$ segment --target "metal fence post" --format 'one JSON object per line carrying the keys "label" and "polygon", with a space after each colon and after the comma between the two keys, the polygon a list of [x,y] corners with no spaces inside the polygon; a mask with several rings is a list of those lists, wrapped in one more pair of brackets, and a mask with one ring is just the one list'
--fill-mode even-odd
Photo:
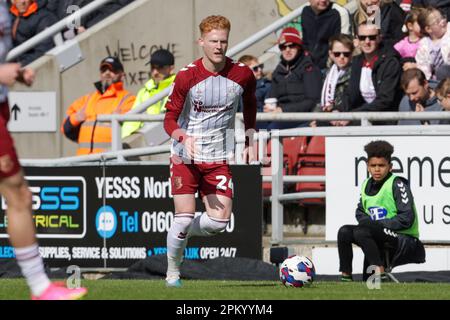
{"label": "metal fence post", "polygon": [[[112,138],[112,146],[111,144],[112,151],[116,152],[117,151],[122,150],[121,129],[120,123],[117,119],[113,119],[111,120]],[[126,161],[122,154],[117,156],[118,161],[122,162]]]}
{"label": "metal fence post", "polygon": [[271,240],[273,244],[278,244],[283,241],[283,213],[284,215],[283,204],[279,200],[279,196],[283,194],[283,150],[282,137],[280,137],[276,134],[272,133],[271,144],[271,158],[272,192],[271,210],[272,216],[272,240]]}

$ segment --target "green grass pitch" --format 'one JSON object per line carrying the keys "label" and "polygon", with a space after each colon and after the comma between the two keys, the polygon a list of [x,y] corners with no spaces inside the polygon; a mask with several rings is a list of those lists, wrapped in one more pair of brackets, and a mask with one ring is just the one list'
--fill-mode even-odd
{"label": "green grass pitch", "polygon": [[[166,288],[163,280],[83,280],[82,285],[88,287],[89,293],[85,300],[223,300],[290,300],[297,299],[318,300],[325,299],[329,300],[338,299],[361,299],[365,300],[390,299],[400,300],[405,299],[450,299],[450,283],[381,283],[381,288],[369,290],[365,283],[359,282],[350,283],[330,282],[316,282],[309,288],[286,288],[280,282],[266,281],[219,281],[183,280],[183,288]],[[6,300],[29,299],[28,290],[24,279],[1,279],[0,284],[0,300]]]}

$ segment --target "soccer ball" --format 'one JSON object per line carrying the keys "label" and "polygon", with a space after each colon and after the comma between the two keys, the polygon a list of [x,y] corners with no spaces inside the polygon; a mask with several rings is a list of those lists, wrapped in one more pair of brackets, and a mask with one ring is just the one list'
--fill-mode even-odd
{"label": "soccer ball", "polygon": [[280,267],[280,279],[282,283],[286,286],[291,287],[301,287],[311,285],[315,276],[315,268],[313,262],[308,258],[303,256],[293,255],[284,260]]}

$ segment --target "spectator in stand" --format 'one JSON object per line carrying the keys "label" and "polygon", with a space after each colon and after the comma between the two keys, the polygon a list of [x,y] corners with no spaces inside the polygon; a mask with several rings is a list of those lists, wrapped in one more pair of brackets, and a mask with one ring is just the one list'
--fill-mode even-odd
{"label": "spectator in stand", "polygon": [[[402,29],[405,18],[405,13],[396,2],[389,0],[358,0],[358,8],[353,17],[354,29],[361,24],[367,22],[379,25],[381,32],[383,42],[388,46],[392,46],[403,38],[404,36]],[[382,21],[377,21],[379,19]]]}
{"label": "spectator in stand", "polygon": [[439,10],[435,8],[428,7],[419,14],[418,21],[422,31],[426,36],[419,41],[419,47],[416,56],[417,67],[423,71],[428,80],[438,81],[437,76],[439,69],[450,65],[450,26],[447,22],[447,20]]}
{"label": "spectator in stand", "polygon": [[134,104],[135,97],[123,88],[124,69],[122,63],[116,57],[107,57],[100,62],[100,81],[95,83],[96,91],[95,91],[78,99],[68,108],[67,115],[62,125],[61,130],[69,139],[78,143],[78,148],[77,155],[82,155],[103,152],[110,147],[112,139],[111,123],[97,121],[97,116],[101,114],[123,114],[128,112]]}
{"label": "spectator in stand", "polygon": [[[174,69],[175,59],[172,53],[165,49],[159,49],[152,54],[147,65],[150,65],[150,75],[151,79],[145,84],[144,88],[140,89],[132,109],[134,109],[145,101],[149,99],[153,96],[161,92],[172,85],[175,79]],[[122,138],[126,138],[134,133],[144,126],[144,123],[139,121],[128,121],[123,123],[122,128]],[[167,97],[148,107],[145,113],[153,115],[164,113],[166,111],[165,106],[169,97]]]}
{"label": "spectator in stand", "polygon": [[[41,32],[48,27],[54,24],[57,20],[55,16],[45,8],[40,8],[35,0],[13,0],[10,9],[13,22],[12,29],[13,45],[15,48]],[[36,45],[31,49],[20,56],[17,60],[23,66],[30,63],[44,54],[53,47],[53,39],[50,37]]]}
{"label": "spectator in stand", "polygon": [[396,3],[398,3],[400,7],[405,13],[409,13],[412,8],[412,1],[414,0],[396,0]]}
{"label": "spectator in stand", "polygon": [[[248,66],[252,71],[256,79],[256,92],[257,108],[257,112],[263,112],[264,101],[268,96],[270,92],[271,88],[271,82],[265,75],[263,71],[264,64],[259,63],[258,59],[254,56],[250,55],[243,55],[237,60],[240,62]],[[238,112],[242,112],[242,104],[240,104]]]}
{"label": "spectator in stand", "polygon": [[372,111],[376,112],[385,111],[397,111],[402,95],[399,84],[402,71],[399,54],[392,47],[381,44],[381,39],[380,30],[374,25],[364,23],[358,26],[357,37],[362,54],[355,56],[352,60],[350,83],[344,96],[344,104],[346,109],[353,112],[358,111]]}
{"label": "spectator in stand", "polygon": [[[81,18],[81,25],[76,28],[62,31],[65,39],[70,39],[82,32],[113,13],[119,10],[124,6],[135,0],[115,0],[107,3],[99,9]],[[94,0],[44,0],[48,3],[47,8],[55,14],[58,20],[61,20],[74,13],[74,7],[78,7],[81,8],[90,3]]]}
{"label": "spectator in stand", "polygon": [[[54,13],[58,20],[61,20],[74,13],[76,7],[81,8],[93,1],[94,0],[47,0],[47,8]],[[78,34],[83,32],[86,30],[85,25],[88,17],[83,17],[80,22],[80,25],[73,29],[63,30],[63,34],[65,39],[70,39]]]}
{"label": "spectator in stand", "polygon": [[[399,108],[399,111],[406,112],[442,111],[442,108],[438,101],[438,98],[424,74],[420,69],[414,68],[404,72],[401,78],[401,86],[405,93],[405,95],[401,101]],[[398,125],[409,125],[432,124],[438,124],[440,120],[431,120],[427,121],[415,120],[399,120]]]}
{"label": "spectator in stand", "polygon": [[328,49],[329,49],[328,43],[331,36],[341,33],[344,34],[351,34],[350,14],[346,9],[339,5],[328,0],[309,0],[310,6],[305,6],[301,14],[303,43],[305,50],[309,51],[314,62],[321,70],[324,76],[327,70]]}
{"label": "spectator in stand", "polygon": [[[322,88],[321,103],[317,111],[318,112],[343,112],[347,111],[343,103],[344,93],[349,83],[350,77],[352,56],[354,49],[353,39],[349,35],[343,34],[339,34],[331,37],[329,43],[329,49],[328,54],[330,59],[333,63],[328,72]],[[329,124],[336,126],[346,125],[346,122],[338,121],[332,121]],[[314,121],[309,125],[314,126],[318,125],[329,125],[325,122],[319,122]]]}
{"label": "spectator in stand", "polygon": [[[321,87],[321,74],[319,69],[313,62],[309,53],[302,48],[302,40],[297,29],[289,27],[283,30],[279,38],[278,43],[281,54],[281,61],[277,66],[272,75],[272,85],[269,97],[277,99],[278,104],[274,109],[271,105],[265,104],[263,110],[268,113],[291,112],[311,112],[320,101]],[[308,121],[302,122],[271,122],[265,126],[268,129],[282,129],[309,125]],[[260,128],[264,127],[261,123]]]}
{"label": "spectator in stand", "polygon": [[399,53],[402,58],[402,62],[403,70],[405,70],[416,67],[415,57],[419,46],[419,42],[422,37],[422,34],[420,26],[418,22],[418,17],[421,11],[421,8],[414,8],[407,14],[404,27],[408,30],[408,35],[400,41],[396,43],[394,47]]}
{"label": "spectator in stand", "polygon": [[[445,111],[450,111],[450,77],[445,79],[444,79],[440,82],[436,88],[436,94],[440,104]],[[450,124],[450,120],[440,120],[439,124]]]}
{"label": "spectator in stand", "polygon": [[450,0],[412,0],[412,3],[413,7],[423,7],[421,8],[431,7],[439,9],[447,19],[449,22],[450,20]]}
{"label": "spectator in stand", "polygon": [[[89,28],[91,27],[105,18],[111,15],[124,7],[134,1],[135,0],[115,0],[105,4],[101,9],[94,12],[93,14],[89,15],[85,23],[85,28]],[[92,3],[92,0],[88,1]]]}

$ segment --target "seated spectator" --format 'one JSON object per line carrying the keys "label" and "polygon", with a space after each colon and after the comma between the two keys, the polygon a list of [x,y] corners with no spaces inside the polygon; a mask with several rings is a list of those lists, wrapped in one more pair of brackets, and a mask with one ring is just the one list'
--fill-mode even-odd
{"label": "seated spectator", "polygon": [[[55,16],[45,8],[40,8],[35,0],[13,0],[10,10],[12,16],[13,24],[12,31],[13,45],[15,48],[41,32],[48,27],[54,24],[57,20]],[[17,62],[24,66],[30,63],[44,54],[54,46],[52,37],[50,37],[38,44],[17,58]]]}
{"label": "seated spectator", "polygon": [[[95,11],[86,18],[85,25],[84,23],[85,28],[89,28],[91,27],[105,18],[111,15],[121,9],[125,6],[134,1],[135,0],[115,0],[107,3],[100,9]],[[92,0],[91,0],[87,2],[92,2]]]}
{"label": "seated spectator", "polygon": [[439,9],[444,15],[447,19],[449,22],[450,20],[450,1],[446,0],[412,0],[412,3],[413,7],[423,7],[421,8],[431,7]]}
{"label": "seated spectator", "polygon": [[[165,49],[159,49],[152,54],[148,63],[150,66],[150,75],[151,79],[145,84],[143,88],[139,90],[135,103],[131,109],[134,109],[148,99],[172,85],[175,79],[174,68],[175,59],[172,53]],[[141,128],[144,124],[143,122],[135,121],[128,121],[123,123],[122,128],[122,139],[129,136]],[[165,107],[168,97],[148,107],[145,113],[153,115],[163,113],[166,111]]]}
{"label": "seated spectator", "polygon": [[402,70],[398,53],[392,47],[381,45],[381,39],[380,30],[374,25],[363,23],[358,27],[357,36],[359,43],[359,47],[362,53],[352,59],[351,73],[350,82],[344,97],[344,102],[346,110],[353,111],[373,111],[377,112],[384,111],[397,111],[402,95],[399,84]]}
{"label": "seated spectator", "polygon": [[[271,105],[265,104],[263,110],[268,113],[289,112],[311,112],[320,101],[321,83],[321,76],[319,68],[313,63],[310,54],[302,48],[302,40],[296,28],[288,27],[283,30],[279,38],[278,42],[281,53],[281,61],[277,66],[272,75],[272,85],[269,97],[277,99],[278,105],[273,109]],[[266,125],[266,129],[278,129],[289,128],[309,125],[307,120],[302,122],[273,122]]]}
{"label": "seated spectator", "polygon": [[[401,80],[401,86],[405,93],[405,95],[402,100],[399,107],[399,111],[406,112],[440,111],[442,111],[442,108],[434,91],[421,70],[416,68],[409,69],[403,73]],[[427,121],[415,120],[399,120],[398,125],[409,125],[432,124],[438,124],[440,120],[431,120]]]}
{"label": "seated spectator", "polygon": [[[271,87],[271,82],[265,75],[263,71],[264,64],[260,64],[257,58],[251,55],[243,55],[238,61],[248,66],[252,71],[256,79],[256,92],[257,108],[257,112],[263,112],[264,100],[268,97]],[[241,113],[242,105],[241,103],[238,111]]]}
{"label": "seated spectator", "polygon": [[[343,102],[344,92],[348,85],[350,78],[351,62],[354,49],[353,39],[349,36],[344,34],[340,34],[331,37],[329,43],[329,58],[333,63],[328,72],[322,88],[321,103],[318,112],[345,112],[346,110]],[[348,123],[344,121],[331,121],[329,124],[336,126],[346,125]],[[322,121],[317,123],[317,125],[328,125],[328,123]],[[314,122],[310,126],[315,126]]]}
{"label": "seated spectator", "polygon": [[305,49],[310,52],[314,63],[322,70],[323,74],[325,74],[327,69],[328,49],[329,49],[328,42],[331,36],[341,33],[344,34],[351,34],[350,14],[347,10],[339,5],[328,0],[309,0],[310,5],[304,7],[301,16],[303,45]]}
{"label": "seated spectator", "polygon": [[[358,8],[353,17],[354,29],[361,24],[368,22],[374,24],[379,24],[383,41],[386,46],[392,46],[403,38],[404,36],[402,29],[405,18],[405,12],[401,9],[397,3],[390,0],[358,0]],[[382,21],[375,21],[380,17]]]}
{"label": "seated spectator", "polygon": [[[119,10],[124,6],[135,0],[114,0],[107,3],[95,11],[81,18],[80,24],[77,28],[65,30],[63,30],[64,39],[70,39],[82,32],[113,13]],[[58,20],[61,20],[74,13],[73,6],[81,8],[90,3],[94,0],[46,0],[47,4],[47,8],[55,14]]]}
{"label": "seated spectator", "polygon": [[426,36],[420,40],[416,56],[417,67],[423,71],[427,79],[437,81],[437,72],[442,67],[450,65],[450,26],[445,18],[439,10],[430,7],[425,9],[419,14],[418,21],[422,31]]}
{"label": "seated spectator", "polygon": [[418,17],[422,9],[415,8],[408,13],[406,17],[404,26],[408,31],[408,35],[400,41],[393,46],[399,53],[402,59],[403,70],[416,67],[415,58],[419,45],[419,41],[422,37],[422,34],[420,26],[418,22]]}
{"label": "seated spectator", "polygon": [[[74,13],[76,11],[72,8],[76,7],[81,8],[93,1],[94,0],[48,0],[47,7],[50,11],[54,13],[58,20],[61,20]],[[78,34],[83,32],[86,30],[85,26],[88,18],[87,16],[81,18],[80,25],[75,28],[71,29],[67,29],[62,31],[65,39],[70,39]]]}
{"label": "seated spectator", "polygon": [[398,3],[400,7],[404,12],[409,13],[411,11],[412,7],[412,1],[414,0],[396,0],[396,3]]}
{"label": "seated spectator", "polygon": [[78,143],[78,148],[77,155],[83,155],[102,152],[106,151],[110,147],[112,139],[111,123],[107,122],[99,122],[96,120],[98,115],[103,114],[124,114],[130,110],[136,98],[123,88],[124,69],[122,63],[116,57],[107,57],[100,62],[100,81],[95,83],[96,91],[77,99],[68,109],[67,116],[63,122],[61,129],[67,138]]}
{"label": "seated spectator", "polygon": [[[440,104],[445,111],[450,111],[450,77],[441,81],[436,88],[436,94]],[[439,124],[450,124],[450,120],[440,120]]]}

